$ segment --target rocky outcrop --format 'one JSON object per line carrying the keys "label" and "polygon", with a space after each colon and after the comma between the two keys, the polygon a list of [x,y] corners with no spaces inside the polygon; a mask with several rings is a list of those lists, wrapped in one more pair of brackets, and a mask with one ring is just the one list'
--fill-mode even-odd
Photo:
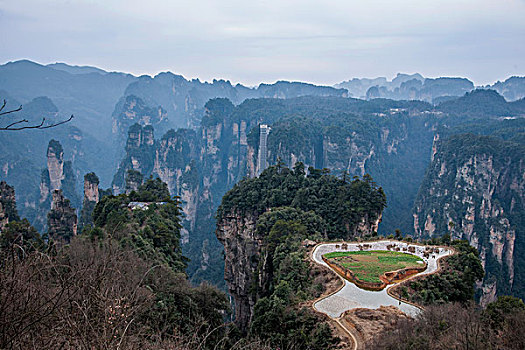
{"label": "rocky outcrop", "polygon": [[62,145],[58,141],[51,139],[48,145],[46,156],[47,156],[47,167],[42,170],[39,190],[40,197],[33,224],[38,231],[45,231],[47,222],[46,216],[51,207],[53,194],[55,190],[61,190],[67,198],[71,201],[73,206],[80,206],[80,200],[76,190],[76,178],[71,161],[64,160],[64,151]]}
{"label": "rocky outcrop", "polygon": [[[520,241],[525,233],[521,222],[525,209],[525,150],[523,146],[490,137],[482,137],[471,135],[452,136],[440,144],[420,191],[415,207],[414,220],[414,227],[416,235],[423,238],[438,236],[449,233],[453,239],[465,239],[478,249],[486,273],[484,282],[478,286],[481,300],[485,304],[494,300],[497,295],[513,293],[520,295],[525,272],[521,266],[516,266],[516,257],[525,252],[525,245]],[[516,287],[515,281],[521,284]]]}
{"label": "rocky outcrop", "polygon": [[144,102],[143,99],[133,95],[128,95],[120,100],[115,107],[112,117],[112,133],[117,136],[121,143],[125,141],[125,136],[129,129],[134,123],[143,126],[151,125],[158,129],[162,129],[167,121],[167,112],[159,106],[157,107],[151,107]]}
{"label": "rocky outcrop", "polygon": [[100,198],[99,189],[99,178],[94,172],[84,175],[84,196],[81,213],[80,214],[79,226],[82,230],[83,227],[90,226],[93,224],[92,215],[93,210],[95,206],[98,202]]}
{"label": "rocky outcrop", "polygon": [[5,181],[1,181],[0,184],[0,232],[4,229],[9,222],[19,220],[16,205],[16,201],[14,188],[8,185]]}
{"label": "rocky outcrop", "polygon": [[99,199],[99,179],[98,177],[95,173],[91,172],[93,173],[89,173],[84,176],[84,202],[93,202],[98,203]]}
{"label": "rocky outcrop", "polygon": [[54,190],[62,189],[66,195],[78,205],[78,200],[75,189],[75,184],[76,178],[73,170],[71,161],[64,161],[64,152],[60,142],[52,139],[49,143],[47,151],[47,168],[43,170],[42,175],[40,189],[40,203],[49,202],[51,196]]}
{"label": "rocky outcrop", "polygon": [[253,309],[258,298],[258,285],[262,285],[266,284],[267,276],[262,275],[261,271],[266,271],[265,266],[266,260],[261,254],[263,247],[263,237],[256,236],[256,225],[257,217],[253,215],[242,215],[232,212],[217,224],[217,237],[224,246],[224,253],[225,265],[224,276],[228,286],[230,294],[234,297],[235,303],[235,320],[240,329],[246,330],[251,320],[253,313]]}
{"label": "rocky outcrop", "polygon": [[65,198],[61,190],[53,190],[51,209],[47,216],[48,222],[47,224],[49,237],[58,242],[69,242],[72,237],[77,234],[77,217],[74,208],[71,207],[70,202],[67,198]]}
{"label": "rocky outcrop", "polygon": [[50,192],[56,189],[62,189],[62,181],[65,179],[64,170],[63,148],[59,142],[55,140],[50,140],[47,151],[47,169],[49,176],[49,188]]}
{"label": "rocky outcrop", "polygon": [[[134,124],[129,129],[125,148],[126,154],[120,163],[116,174],[113,179],[112,185],[113,193],[118,194],[126,191],[126,180],[128,173],[130,170],[149,176],[152,172],[154,165],[155,149],[154,130],[152,126],[147,126],[143,127],[138,124]],[[136,189],[141,184],[137,184],[134,188]]]}

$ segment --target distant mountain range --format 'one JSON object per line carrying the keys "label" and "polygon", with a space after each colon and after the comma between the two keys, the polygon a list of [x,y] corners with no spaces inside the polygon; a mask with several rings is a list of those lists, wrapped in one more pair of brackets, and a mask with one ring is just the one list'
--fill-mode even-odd
{"label": "distant mountain range", "polygon": [[[308,166],[330,169],[333,173],[360,176],[371,174],[387,195],[387,208],[383,214],[380,233],[390,233],[396,229],[426,238],[443,233],[451,220],[458,226],[450,232],[455,238],[480,239],[479,250],[486,251],[487,277],[483,293],[489,299],[497,293],[520,293],[525,282],[525,264],[520,261],[525,245],[521,243],[522,231],[511,229],[520,225],[514,216],[492,216],[509,222],[498,242],[490,234],[491,223],[472,218],[464,219],[463,208],[478,211],[478,204],[467,206],[469,198],[461,198],[465,203],[455,205],[456,212],[442,209],[446,203],[437,198],[428,199],[426,193],[446,192],[464,180],[452,178],[458,168],[468,172],[475,159],[481,159],[478,149],[486,139],[472,141],[466,132],[500,139],[491,154],[497,157],[512,149],[512,162],[523,162],[525,99],[525,77],[515,77],[477,89],[469,79],[445,77],[430,79],[417,74],[398,74],[391,82],[384,78],[350,80],[331,87],[298,82],[281,81],[252,88],[222,80],[203,82],[167,72],[152,77],[105,71],[95,67],[68,65],[60,62],[46,66],[29,61],[18,61],[0,65],[0,99],[7,99],[9,109],[23,104],[23,110],[9,116],[34,122],[43,117],[56,122],[74,114],[73,122],[53,129],[0,133],[0,179],[15,187],[19,211],[41,230],[45,219],[51,182],[61,183],[66,197],[79,209],[84,175],[93,172],[99,177],[101,189],[111,187],[116,194],[127,189],[126,176],[131,169],[143,176],[158,176],[167,183],[171,193],[181,196],[184,210],[183,249],[191,260],[188,272],[194,281],[209,280],[220,283],[222,274],[221,248],[214,234],[214,213],[224,193],[242,178],[260,173],[258,165],[259,124],[268,124],[272,130],[267,139],[267,161],[274,165],[279,158],[290,167],[300,161]],[[511,284],[499,279],[493,285],[489,278],[498,275],[501,254],[489,255],[490,247],[515,247],[511,237],[516,237],[515,253],[508,249],[509,268],[505,267],[503,277],[516,276]],[[456,142],[448,144],[446,139],[457,134],[466,146],[456,157],[467,154],[474,160],[441,169]],[[499,196],[486,195],[485,202],[495,206],[503,199],[508,200],[517,216],[522,214],[523,193],[510,198],[506,193]],[[504,183],[509,193],[522,186],[517,177],[522,168],[517,168]],[[495,176],[509,167],[504,161],[478,176]],[[484,225],[476,235],[470,233],[470,220]],[[49,152],[49,145],[59,144],[62,151]],[[413,210],[416,199],[419,207]],[[472,186],[473,193],[480,188]]]}
{"label": "distant mountain range", "polygon": [[476,87],[473,82],[465,78],[459,77],[453,77],[425,78],[418,73],[414,74],[406,74],[398,73],[396,77],[389,82],[385,77],[371,78],[356,78],[336,84],[335,87],[347,89],[350,97],[354,97],[363,99],[386,98],[397,100],[420,100],[435,104],[448,100],[460,97],[476,88],[491,89],[495,90],[500,94],[508,101],[514,101],[525,97],[525,77],[511,77],[503,82],[499,81],[491,85]]}

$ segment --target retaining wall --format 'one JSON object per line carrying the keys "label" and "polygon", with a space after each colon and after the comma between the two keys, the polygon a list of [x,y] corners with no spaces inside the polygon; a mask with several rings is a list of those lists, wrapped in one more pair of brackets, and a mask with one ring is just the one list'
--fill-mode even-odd
{"label": "retaining wall", "polygon": [[373,282],[369,282],[363,281],[358,279],[353,272],[330,260],[322,256],[322,260],[334,270],[344,278],[352,282],[361,288],[369,290],[378,291],[383,289],[389,284],[401,281],[412,275],[425,271],[427,267],[426,263],[420,267],[407,268],[389,272],[387,272],[379,277],[382,282],[381,283]]}

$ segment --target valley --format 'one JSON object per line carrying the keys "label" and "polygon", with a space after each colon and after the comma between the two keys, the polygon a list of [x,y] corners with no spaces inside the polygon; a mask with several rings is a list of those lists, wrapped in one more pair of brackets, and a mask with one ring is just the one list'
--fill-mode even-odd
{"label": "valley", "polygon": [[246,1],[0,0],[0,211],[0,350],[496,350],[525,350],[525,304],[525,0],[481,1]]}
{"label": "valley", "polygon": [[[71,259],[67,246],[82,250],[99,245],[137,252],[141,264],[159,264],[185,281],[180,290],[167,292],[151,281],[136,281],[160,301],[155,310],[165,316],[180,312],[180,306],[169,294],[184,295],[189,306],[208,292],[215,309],[205,316],[199,307],[196,322],[210,316],[217,327],[223,317],[225,330],[216,335],[225,341],[258,342],[261,338],[274,346],[325,349],[338,343],[327,320],[333,320],[361,345],[368,344],[406,322],[415,322],[427,312],[418,309],[477,300],[483,306],[492,305],[505,295],[523,296],[525,275],[523,222],[525,99],[507,100],[495,90],[478,88],[461,79],[424,80],[418,98],[401,101],[406,76],[369,93],[367,99],[351,98],[346,89],[291,82],[278,82],[249,89],[223,81],[203,83],[165,72],[153,77],[134,77],[91,71],[88,75],[104,75],[95,85],[115,80],[109,99],[115,99],[112,114],[104,103],[102,133],[95,133],[80,109],[74,123],[32,135],[27,132],[0,135],[0,179],[7,181],[0,214],[5,230],[23,231],[23,236],[5,236],[7,247],[16,247],[18,237],[25,237],[46,250],[56,245],[64,259]],[[51,97],[35,97],[11,82],[14,67],[24,68],[31,83],[33,73],[82,84],[84,73],[53,72],[56,68],[21,62],[0,67],[0,83],[15,87],[9,103],[27,102],[20,115],[26,119],[41,114],[52,120],[59,118],[65,105],[56,103],[56,90],[49,89]],[[182,316],[167,323],[189,334]],[[319,244],[310,257],[308,242],[340,242]],[[17,215],[11,210],[16,192]],[[72,100],[85,98],[73,90]]]}

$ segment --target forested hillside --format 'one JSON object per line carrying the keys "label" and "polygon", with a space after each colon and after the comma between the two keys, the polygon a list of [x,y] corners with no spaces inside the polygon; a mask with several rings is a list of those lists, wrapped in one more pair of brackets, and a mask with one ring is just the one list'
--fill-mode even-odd
{"label": "forested hillside", "polygon": [[[130,192],[151,175],[166,183],[171,194],[180,196],[184,215],[181,234],[182,248],[190,260],[187,270],[193,282],[207,280],[219,285],[223,284],[222,248],[213,233],[215,222],[214,215],[223,195],[245,176],[254,177],[264,170],[259,161],[263,151],[269,165],[276,164],[279,158],[291,168],[298,162],[339,176],[362,177],[369,173],[385,192],[387,203],[377,231],[387,235],[399,230],[405,235],[428,236],[416,228],[424,228],[427,215],[420,217],[419,210],[428,211],[427,203],[441,203],[432,196],[416,209],[416,226],[413,217],[417,194],[425,192],[427,168],[439,159],[440,144],[454,135],[469,133],[485,135],[516,143],[523,142],[524,99],[508,102],[493,90],[473,90],[460,97],[446,98],[432,104],[421,101],[398,101],[379,98],[364,100],[345,97],[345,90],[299,83],[280,82],[249,88],[218,80],[209,84],[168,73],[139,78],[90,69],[58,65],[47,67],[28,62],[14,62],[1,67],[3,87],[13,86],[14,96],[6,94],[9,108],[24,104],[17,116],[35,121],[41,116],[60,121],[69,104],[54,105],[60,96],[56,86],[66,83],[78,87],[91,78],[102,84],[112,81],[111,94],[102,88],[95,93],[104,94],[105,109],[97,112],[101,119],[96,131],[82,126],[84,122],[94,126],[79,109],[74,124],[67,124],[55,129],[38,131],[36,138],[26,132],[1,135],[1,178],[16,186],[20,212],[40,230],[44,230],[52,191],[60,188],[77,213],[81,212],[82,179],[85,174],[95,172],[102,189],[111,186],[114,194]],[[419,76],[400,75],[391,83],[400,89],[414,79],[441,95],[455,84],[460,88],[469,82],[446,79],[425,80]],[[60,142],[64,153],[56,162],[48,156],[47,147],[52,138]],[[441,235],[451,220],[435,216],[435,234]],[[518,89],[520,80],[512,79],[497,86],[509,93]],[[260,124],[270,126],[264,149],[260,149]],[[52,82],[51,98],[40,97],[28,102]],[[479,243],[479,250],[492,251],[493,243],[489,240]],[[482,287],[493,300],[495,291],[487,286],[488,278]],[[72,102],[86,97],[72,89]],[[500,270],[488,260],[487,274]],[[14,75],[24,73],[24,79],[13,85]],[[80,225],[90,221],[85,210]],[[110,109],[107,102],[110,97],[116,99]],[[180,125],[191,126],[186,129],[170,129]],[[45,172],[55,171],[54,181]],[[511,259],[516,270],[522,264]],[[35,77],[48,77],[45,84]],[[29,83],[36,84],[30,89],[22,90]],[[499,291],[512,290],[502,286]],[[125,80],[131,82],[123,89]],[[515,241],[519,248],[519,234]],[[273,97],[251,99],[260,96]]]}
{"label": "forested hillside", "polygon": [[288,348],[294,344],[300,348],[319,349],[329,345],[329,329],[315,321],[315,314],[308,308],[298,306],[302,302],[317,297],[323,290],[323,284],[316,285],[315,275],[306,254],[307,250],[303,246],[303,240],[350,239],[375,236],[378,222],[385,204],[385,196],[368,175],[361,179],[340,178],[324,173],[320,170],[311,168],[307,176],[304,164],[298,162],[292,170],[280,163],[265,170],[259,177],[243,180],[226,193],[217,212],[217,236],[224,246],[225,254],[225,277],[229,290],[235,301],[235,321],[241,330],[255,336],[271,339],[271,344],[277,347]]}
{"label": "forested hillside", "polygon": [[[213,348],[222,343],[223,349],[230,348],[239,338],[228,338],[227,329],[223,325],[223,315],[229,310],[226,295],[207,284],[192,288],[184,272],[186,261],[180,249],[180,205],[170,195],[166,185],[158,180],[150,180],[128,195],[106,196],[96,205],[93,215],[95,225],[79,235],[69,237],[71,241],[66,245],[62,235],[46,237],[39,234],[25,219],[20,221],[16,214],[16,206],[2,182],[0,195],[2,206],[10,199],[9,222],[0,228],[0,346],[6,349],[23,348],[56,349],[57,344],[68,349],[78,348],[143,349],[174,348],[178,349]],[[147,210],[133,210],[127,206],[132,201],[147,201],[151,203]],[[247,343],[239,342],[241,347]]]}

